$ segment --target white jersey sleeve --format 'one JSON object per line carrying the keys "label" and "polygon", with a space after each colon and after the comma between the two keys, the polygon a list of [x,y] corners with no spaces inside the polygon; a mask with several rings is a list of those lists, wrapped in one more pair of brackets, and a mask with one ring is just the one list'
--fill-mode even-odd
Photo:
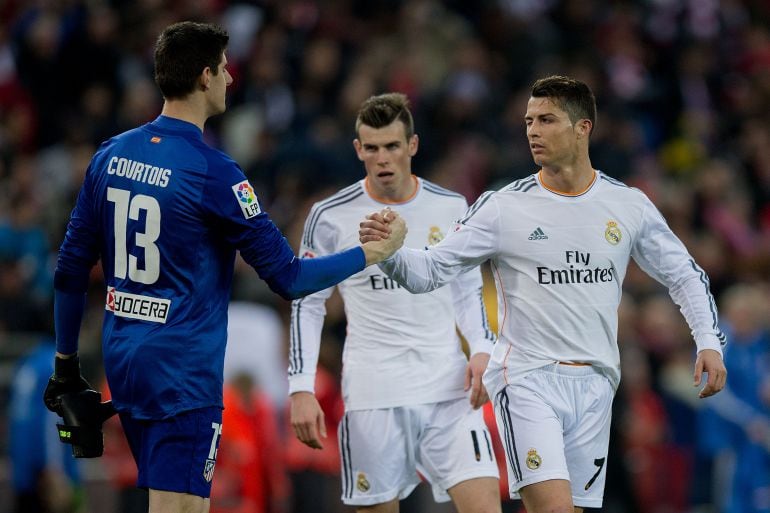
{"label": "white jersey sleeve", "polygon": [[491,354],[497,337],[490,328],[485,306],[483,301],[482,290],[483,284],[480,271],[478,267],[461,274],[454,280],[450,284],[454,306],[456,324],[468,343],[471,356],[478,353]]}
{"label": "white jersey sleeve", "polygon": [[639,236],[633,246],[631,256],[645,272],[667,287],[673,300],[679,307],[690,328],[698,350],[712,349],[722,354],[722,347],[726,342],[726,338],[718,326],[717,310],[714,298],[710,291],[708,276],[696,263],[683,244],[671,230],[662,215],[649,199],[645,198],[647,204],[643,214],[643,220]]}
{"label": "white jersey sleeve", "polygon": [[403,247],[390,258],[378,264],[381,269],[412,293],[422,293],[434,290],[452,281],[460,275],[481,264],[497,252],[499,212],[495,201],[489,201],[495,193],[490,191],[485,193],[471,206],[463,217],[455,225],[452,231],[440,243],[425,250]]}
{"label": "white jersey sleeve", "polygon": [[[334,286],[293,301],[291,307],[289,362],[289,395],[301,391],[314,392],[316,370],[320,349],[321,336],[326,312],[326,300],[333,294]],[[318,203],[311,210],[305,223],[299,255],[304,258],[311,258],[333,253],[335,241],[333,239],[336,231],[324,226],[325,220]]]}

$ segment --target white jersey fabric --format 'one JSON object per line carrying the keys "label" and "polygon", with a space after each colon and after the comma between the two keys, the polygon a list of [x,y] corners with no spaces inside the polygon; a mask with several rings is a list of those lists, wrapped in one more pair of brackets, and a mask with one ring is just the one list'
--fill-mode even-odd
{"label": "white jersey fabric", "polygon": [[353,411],[345,412],[338,431],[342,473],[342,502],[348,505],[365,506],[385,503],[395,499],[405,499],[423,479],[429,481],[435,502],[448,502],[450,498],[448,491],[459,483],[473,479],[488,477],[499,479],[499,472],[492,445],[491,435],[486,426],[481,409],[473,410],[465,397],[445,402],[413,405],[394,408]]}
{"label": "white jersey fabric", "polygon": [[497,288],[500,342],[496,345],[484,379],[490,395],[534,369],[559,361],[590,363],[609,378],[616,389],[620,379],[619,353],[617,343],[617,311],[621,296],[622,283],[631,256],[646,273],[666,286],[691,328],[698,350],[711,349],[719,352],[726,339],[717,326],[717,312],[706,274],[695,262],[646,194],[597,171],[594,181],[586,191],[573,197],[546,189],[537,173],[497,190],[483,194],[453,228],[442,242],[426,251],[404,248],[379,266],[413,293],[431,291],[451,281],[456,276],[490,259]]}
{"label": "white jersey fabric", "polygon": [[[491,353],[495,335],[490,331],[481,293],[482,281],[479,269],[457,274],[450,286],[425,294],[411,294],[375,266],[371,266],[337,285],[345,305],[347,331],[343,354],[342,390],[346,411],[386,408],[446,401],[468,395],[463,389],[467,359],[462,351],[457,327],[468,341],[472,354],[479,352]],[[359,245],[357,227],[366,215],[388,206],[399,212],[409,225],[405,246],[423,249],[439,242],[455,221],[467,211],[467,203],[464,197],[415,176],[417,187],[415,195],[405,203],[387,204],[378,201],[367,192],[365,178],[313,206],[306,221],[300,252],[304,258],[329,254]],[[289,368],[289,393],[313,390],[326,302],[334,289],[330,288],[293,302],[290,335]]]}

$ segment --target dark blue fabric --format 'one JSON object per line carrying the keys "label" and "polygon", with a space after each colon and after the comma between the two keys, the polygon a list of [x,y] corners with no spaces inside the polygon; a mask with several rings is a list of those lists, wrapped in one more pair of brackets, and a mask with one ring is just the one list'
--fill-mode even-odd
{"label": "dark blue fabric", "polygon": [[[71,286],[78,276],[85,276],[100,258],[107,286],[103,330],[103,351],[105,371],[116,408],[137,418],[162,419],[187,410],[221,405],[228,305],[236,250],[275,291],[288,299],[326,288],[365,267],[361,248],[312,263],[296,259],[287,241],[260,206],[258,199],[238,165],[227,155],[204,144],[199,128],[192,124],[162,116],[152,122],[103,142],[91,161],[59,253],[57,275],[74,277],[60,282]],[[71,317],[58,316],[59,323],[74,322]]]}
{"label": "dark blue fabric", "polygon": [[64,355],[68,355],[76,352],[78,348],[78,339],[80,326],[82,321],[86,305],[86,295],[84,292],[76,293],[65,292],[61,290],[55,289],[54,294],[54,314],[56,330],[56,351]]}
{"label": "dark blue fabric", "polygon": [[143,420],[133,419],[123,413],[119,416],[138,469],[137,487],[191,494],[206,498],[210,496],[211,482],[215,468],[216,454],[221,436],[222,410],[216,406],[185,412],[165,420]]}

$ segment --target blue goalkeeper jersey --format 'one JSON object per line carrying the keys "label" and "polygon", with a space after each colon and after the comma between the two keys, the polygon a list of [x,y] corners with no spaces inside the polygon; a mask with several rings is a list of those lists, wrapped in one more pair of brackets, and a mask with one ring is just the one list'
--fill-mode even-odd
{"label": "blue goalkeeper jersey", "polygon": [[103,340],[104,367],[116,408],[137,418],[161,419],[194,408],[222,405],[223,368],[227,323],[227,312],[236,250],[276,292],[289,299],[325,288],[364,268],[363,251],[328,265],[319,273],[309,275],[286,241],[264,211],[240,167],[225,154],[204,144],[201,131],[193,124],[162,115],[152,122],[103,142],[90,163],[60,251],[57,268],[56,290],[77,289],[100,257],[106,282]]}

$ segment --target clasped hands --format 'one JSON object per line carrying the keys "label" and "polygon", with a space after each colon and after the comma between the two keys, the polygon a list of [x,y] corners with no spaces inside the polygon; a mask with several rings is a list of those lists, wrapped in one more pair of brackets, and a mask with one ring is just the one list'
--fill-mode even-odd
{"label": "clasped hands", "polygon": [[366,216],[364,221],[359,224],[359,239],[366,253],[367,265],[377,263],[390,257],[402,246],[408,230],[405,222],[397,213],[389,208],[378,211]]}

